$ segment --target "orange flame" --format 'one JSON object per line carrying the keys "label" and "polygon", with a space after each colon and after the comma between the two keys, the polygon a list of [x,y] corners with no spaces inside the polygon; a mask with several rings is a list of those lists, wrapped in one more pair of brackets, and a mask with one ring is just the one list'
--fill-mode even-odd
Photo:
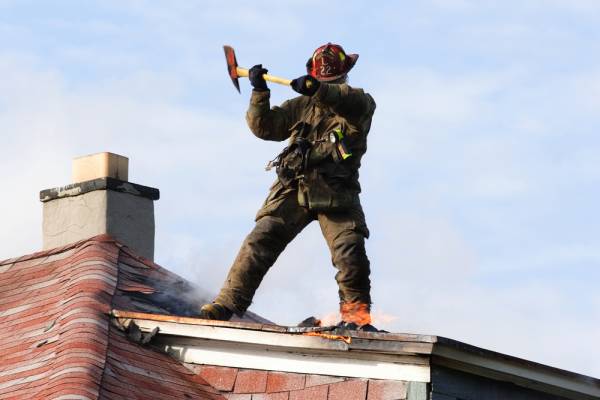
{"label": "orange flame", "polygon": [[354,323],[360,326],[365,325],[371,323],[370,306],[369,304],[357,302],[352,303],[340,303],[340,311],[342,318],[342,320],[348,323]]}
{"label": "orange flame", "polygon": [[352,338],[348,336],[337,335],[324,333],[320,332],[307,332],[303,335],[309,336],[313,336],[320,337],[331,340],[339,340],[344,342],[348,344],[351,344],[352,340]]}
{"label": "orange flame", "polygon": [[[341,312],[341,319],[347,322],[354,322],[358,325],[361,325],[360,321],[370,320],[370,323],[378,327],[381,325],[386,325],[398,319],[398,317],[382,312],[378,310],[374,312],[369,313],[367,305],[362,303],[347,303],[340,306],[340,313],[334,312],[323,315],[319,319],[321,323],[319,326],[329,326],[336,325],[340,320],[340,314]],[[351,316],[352,310],[355,308],[359,309],[357,314],[356,312],[354,316]],[[346,309],[346,315],[344,312]]]}

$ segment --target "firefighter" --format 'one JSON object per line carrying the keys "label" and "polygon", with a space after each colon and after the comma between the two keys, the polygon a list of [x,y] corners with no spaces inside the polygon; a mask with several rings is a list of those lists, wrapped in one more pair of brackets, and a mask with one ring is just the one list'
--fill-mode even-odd
{"label": "firefighter", "polygon": [[370,329],[370,264],[365,251],[365,240],[370,236],[360,202],[359,171],[361,160],[367,149],[367,137],[375,107],[374,99],[361,89],[350,87],[347,83],[347,75],[358,59],[358,54],[346,54],[340,45],[328,43],[316,49],[306,65],[308,74],[292,80],[291,87],[301,95],[270,109],[270,91],[262,75],[268,71],[259,64],[249,69],[249,79],[253,88],[246,119],[252,133],[262,140],[281,141],[288,140],[288,145],[266,168],[276,168],[277,178],[255,219],[256,224],[243,243],[219,294],[212,303],[203,305],[200,311],[200,318],[228,320],[234,313],[241,317],[250,305],[256,290],[267,272],[290,241],[312,221],[317,220],[331,253],[332,263],[337,270],[336,279],[339,289],[341,326],[352,329]]}

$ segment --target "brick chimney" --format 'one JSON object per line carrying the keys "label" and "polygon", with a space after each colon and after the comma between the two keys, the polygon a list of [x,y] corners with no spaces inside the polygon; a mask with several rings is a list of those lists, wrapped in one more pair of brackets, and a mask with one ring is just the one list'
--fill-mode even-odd
{"label": "brick chimney", "polygon": [[155,230],[153,201],[159,199],[159,190],[128,182],[128,158],[113,153],[103,152],[73,159],[72,184],[66,186],[40,191],[40,199],[43,203],[43,249],[49,249],[61,246],[101,234],[108,234],[133,250],[138,254],[152,260],[154,255],[154,244]]}

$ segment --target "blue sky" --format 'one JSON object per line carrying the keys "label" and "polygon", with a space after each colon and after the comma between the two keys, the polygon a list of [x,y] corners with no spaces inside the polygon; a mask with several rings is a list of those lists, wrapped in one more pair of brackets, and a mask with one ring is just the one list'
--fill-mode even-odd
{"label": "blue sky", "polygon": [[[130,180],[162,189],[157,205],[157,262],[214,292],[220,285],[274,177],[262,168],[284,145],[259,141],[249,132],[243,119],[251,87],[243,80],[241,97],[226,76],[222,44],[234,45],[241,66],[263,63],[274,74],[292,78],[304,74],[304,63],[315,47],[332,40],[361,55],[349,82],[370,92],[378,104],[361,173],[362,199],[372,236],[367,245],[372,264],[374,310],[387,330],[437,334],[579,372],[600,377],[600,353],[589,342],[600,335],[600,217],[597,211],[600,177],[598,126],[600,122],[600,3],[593,0],[501,1],[435,0],[373,4],[336,1],[245,2],[241,3],[178,1],[0,1],[0,128],[3,195],[0,199],[0,259],[30,253],[41,248],[41,206],[37,200],[38,190],[69,183],[71,158],[106,150],[130,157]],[[266,279],[255,300],[252,310],[281,323],[293,324],[310,315],[324,315],[336,310],[335,272],[317,226],[310,226],[286,251]],[[286,88],[272,85],[272,104],[277,104],[295,94]]]}

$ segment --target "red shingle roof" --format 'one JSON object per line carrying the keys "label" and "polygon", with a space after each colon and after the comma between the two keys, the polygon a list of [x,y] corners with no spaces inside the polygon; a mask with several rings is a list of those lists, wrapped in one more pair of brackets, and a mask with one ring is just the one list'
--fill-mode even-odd
{"label": "red shingle roof", "polygon": [[217,390],[173,359],[166,355],[129,341],[121,331],[110,325],[109,311],[114,307],[138,311],[171,313],[174,307],[190,312],[194,301],[176,301],[167,289],[173,287],[179,290],[189,284],[177,276],[151,262],[138,258],[110,237],[103,235],[65,247],[0,262],[0,399],[141,398],[191,398],[222,399]]}

